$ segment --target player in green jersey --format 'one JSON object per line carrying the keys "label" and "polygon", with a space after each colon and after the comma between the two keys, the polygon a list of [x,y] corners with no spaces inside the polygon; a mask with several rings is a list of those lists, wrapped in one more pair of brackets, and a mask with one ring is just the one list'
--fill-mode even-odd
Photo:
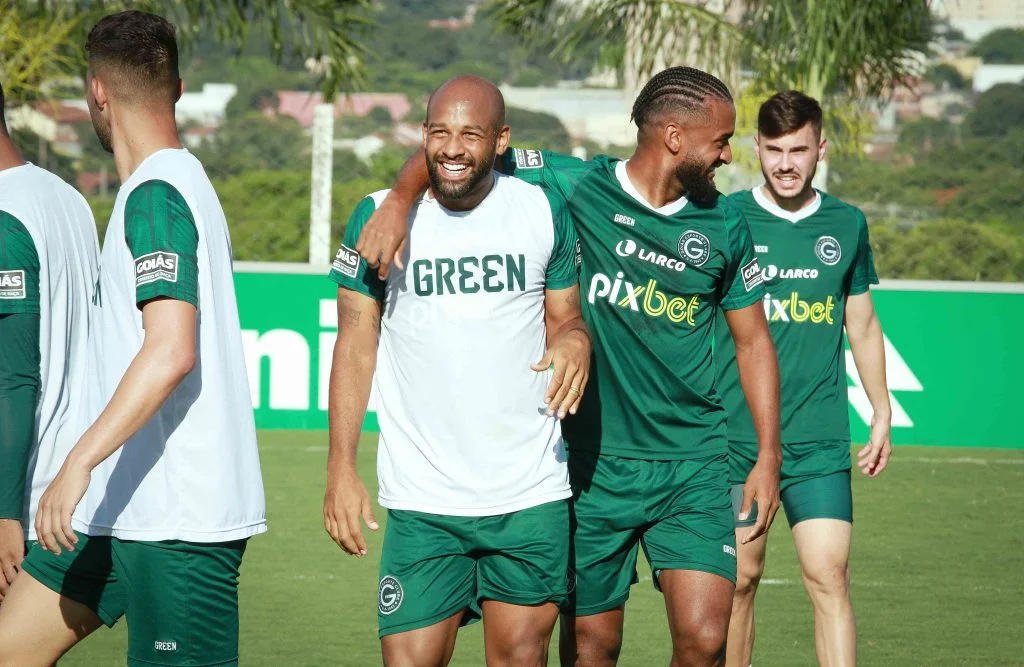
{"label": "player in green jersey", "polygon": [[[714,169],[731,161],[730,140],[736,119],[731,95],[724,83],[700,70],[675,66],[654,76],[638,96],[632,114],[638,128],[638,148],[627,161],[600,156],[589,162],[544,151],[517,149],[504,153],[503,170],[562,196],[573,219],[582,249],[581,279],[583,315],[594,337],[591,382],[576,414],[564,421],[574,502],[573,531],[576,579],[574,604],[563,617],[562,664],[607,665],[617,662],[621,646],[625,602],[636,576],[637,549],[642,546],[665,598],[673,646],[673,665],[716,665],[724,650],[735,575],[735,540],[728,482],[726,415],[716,388],[712,351],[716,314],[721,307],[734,338],[745,391],[757,428],[758,460],[747,480],[745,495],[748,508],[754,498],[765,510],[739,541],[752,540],[768,528],[778,501],[779,446],[777,365],[762,306],[761,272],[743,213],[718,193],[713,184]],[[422,156],[410,161],[357,247],[363,257],[376,262],[392,256],[405,234],[405,212],[427,181]]]}
{"label": "player in green jersey", "polygon": [[[844,324],[856,366],[874,410],[869,445],[860,451],[858,464],[863,472],[873,477],[884,471],[891,453],[889,397],[886,384],[883,336],[868,287],[877,283],[864,215],[860,210],[811,187],[817,162],[824,157],[826,142],[821,133],[822,111],[816,100],[793,90],[772,97],[760,107],[756,146],[766,184],[729,197],[749,221],[765,284],[764,308],[777,351],[781,378],[781,421],[783,452],[780,494],[794,538],[806,589],[813,603],[818,661],[827,666],[854,665],[856,648],[854,618],[848,592],[848,562],[852,524],[851,467],[846,364],[843,342]],[[731,478],[733,485],[741,485],[756,460],[757,434],[744,400],[731,336],[720,328],[716,348],[720,389],[728,414]],[[754,598],[765,563],[766,535],[738,547],[738,575],[729,634],[727,665],[744,667],[750,664],[754,633]],[[752,519],[736,520],[738,535]]]}

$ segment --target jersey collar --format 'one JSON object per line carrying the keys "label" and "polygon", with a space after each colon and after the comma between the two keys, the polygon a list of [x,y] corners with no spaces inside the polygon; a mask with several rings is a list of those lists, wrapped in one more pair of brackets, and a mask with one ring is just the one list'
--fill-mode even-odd
{"label": "jersey collar", "polygon": [[629,160],[622,160],[617,163],[615,167],[615,175],[623,190],[638,202],[650,210],[665,216],[671,216],[682,210],[688,202],[686,198],[682,197],[659,208],[654,206],[645,199],[634,186],[630,180],[626,168],[626,164]]}
{"label": "jersey collar", "polygon": [[818,211],[821,205],[822,200],[819,192],[815,190],[815,199],[808,205],[795,212],[791,212],[784,209],[773,202],[764,194],[763,189],[766,185],[761,185],[753,188],[752,193],[754,199],[759,206],[769,213],[777,217],[787,220],[792,224],[809,217]]}

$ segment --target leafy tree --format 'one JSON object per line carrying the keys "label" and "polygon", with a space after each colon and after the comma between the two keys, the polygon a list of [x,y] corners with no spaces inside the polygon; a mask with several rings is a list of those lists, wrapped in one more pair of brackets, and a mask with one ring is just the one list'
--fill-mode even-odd
{"label": "leafy tree", "polygon": [[962,220],[938,220],[903,230],[893,226],[871,225],[872,242],[879,275],[887,278],[957,280],[976,281],[1019,281],[1024,279],[1024,245],[1019,234],[1008,233],[996,227],[981,225]]}
{"label": "leafy tree", "polygon": [[[672,0],[594,0],[576,3],[553,0],[490,0],[488,6],[500,25],[541,48],[547,48],[567,59],[583,48],[597,48],[603,62],[628,69],[627,73],[640,81],[665,63],[678,61],[681,52],[687,61],[703,65],[730,80],[741,65],[753,78],[750,88],[760,100],[768,92],[796,88],[822,101],[828,115],[857,140],[863,135],[864,102],[890,90],[893,85],[922,70],[918,55],[926,53],[933,28],[928,0],[900,2],[865,2],[861,0],[767,0],[748,2],[738,25],[727,18],[736,3],[725,0],[725,14],[712,13],[701,3]],[[750,114],[740,116],[740,128],[750,130]],[[854,153],[860,142],[854,141],[847,146]],[[819,170],[823,178],[827,171],[824,164]]]}
{"label": "leafy tree", "polygon": [[959,71],[953,66],[947,63],[940,63],[930,67],[925,73],[924,78],[933,83],[936,87],[940,89],[947,85],[951,90],[964,90],[969,87],[967,82]]}
{"label": "leafy tree", "polygon": [[987,34],[978,41],[971,50],[970,54],[981,58],[987,64],[1024,64],[1024,28],[1001,28]]}
{"label": "leafy tree", "polygon": [[309,179],[309,160],[311,141],[297,121],[287,116],[268,117],[258,112],[249,112],[239,116],[227,116],[212,138],[205,141],[194,151],[211,176],[219,178],[238,175],[244,172],[258,170],[306,170],[306,178]]}
{"label": "leafy tree", "polygon": [[276,60],[316,58],[322,63],[322,86],[327,97],[363,81],[363,62],[367,52],[362,43],[372,26],[369,16],[372,0],[188,0],[61,0],[6,0],[6,7],[0,6],[0,18],[7,19],[10,8],[20,9],[23,19],[39,22],[36,31],[43,30],[51,21],[71,15],[80,19],[74,24],[76,32],[69,31],[59,52],[68,60],[61,63],[61,73],[80,74],[84,57],[83,48],[85,32],[103,15],[126,8],[145,10],[163,15],[175,23],[183,42],[190,44],[207,35],[214,35],[217,41],[240,50],[255,36],[266,35],[267,46]]}
{"label": "leafy tree", "polygon": [[532,111],[509,106],[506,110],[506,122],[512,129],[511,141],[513,145],[541,147],[550,150],[561,152],[569,152],[572,147],[571,137],[565,127],[557,117],[548,113]]}
{"label": "leafy tree", "polygon": [[965,126],[970,133],[978,137],[1003,137],[1015,129],[1024,127],[1024,85],[1020,84],[1003,83],[994,86],[980,95],[976,101],[974,107],[965,120]]}
{"label": "leafy tree", "polygon": [[46,19],[35,16],[13,0],[0,0],[0,81],[3,85],[8,104],[30,101],[48,96],[45,86],[68,75],[74,68],[75,58],[68,55],[66,47],[80,20],[64,8],[59,9]]}

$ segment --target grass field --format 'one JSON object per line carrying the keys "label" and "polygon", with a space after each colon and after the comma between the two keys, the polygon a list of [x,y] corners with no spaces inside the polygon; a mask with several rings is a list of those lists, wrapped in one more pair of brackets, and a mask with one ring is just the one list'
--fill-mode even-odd
{"label": "grass field", "polygon": [[[1024,450],[898,448],[889,470],[879,479],[869,481],[857,473],[854,486],[856,523],[852,561],[852,595],[858,618],[860,666],[1024,666],[1021,643],[1024,633]],[[249,666],[380,665],[376,628],[377,563],[381,534],[372,535],[370,556],[358,560],[344,555],[324,533],[321,516],[327,434],[302,432],[262,431],[261,446],[270,532],[252,540],[243,565],[241,591],[241,663]],[[810,607],[802,587],[787,523],[780,512],[770,538],[767,569],[758,602],[758,637],[753,663],[758,667],[815,665]],[[622,666],[667,665],[670,649],[662,601],[650,583],[650,572],[641,564],[641,583],[634,587],[628,606]],[[100,630],[61,661],[62,666],[124,665],[127,629],[122,621],[112,631]],[[453,665],[484,665],[480,624],[462,631]],[[364,435],[359,460],[363,477],[373,493],[376,436]]]}

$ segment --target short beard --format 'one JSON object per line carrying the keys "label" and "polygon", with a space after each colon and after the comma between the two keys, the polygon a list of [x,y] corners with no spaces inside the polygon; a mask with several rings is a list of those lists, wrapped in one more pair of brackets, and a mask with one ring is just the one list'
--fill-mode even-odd
{"label": "short beard", "polygon": [[804,186],[797,194],[790,196],[785,196],[775,190],[770,175],[762,169],[762,174],[764,179],[765,185],[771,192],[776,201],[781,201],[802,200],[807,198],[809,193],[813,188],[813,180],[816,173],[816,163],[804,179]]}
{"label": "short beard", "polygon": [[103,127],[94,120],[93,124],[94,130],[101,145],[104,150],[111,154],[114,153],[112,141],[112,133],[109,126]]}
{"label": "short beard", "polygon": [[718,195],[718,191],[715,185],[708,177],[708,165],[702,163],[687,156],[682,163],[675,169],[675,176],[685,189],[687,199],[699,203],[712,203]]}
{"label": "short beard", "polygon": [[431,188],[436,197],[451,200],[460,200],[473,192],[475,188],[479,186],[481,182],[489,176],[493,165],[493,159],[484,162],[485,167],[475,162],[470,163],[467,167],[471,172],[469,178],[462,182],[454,184],[445,180],[442,174],[442,168],[437,159],[427,159],[427,166]]}

